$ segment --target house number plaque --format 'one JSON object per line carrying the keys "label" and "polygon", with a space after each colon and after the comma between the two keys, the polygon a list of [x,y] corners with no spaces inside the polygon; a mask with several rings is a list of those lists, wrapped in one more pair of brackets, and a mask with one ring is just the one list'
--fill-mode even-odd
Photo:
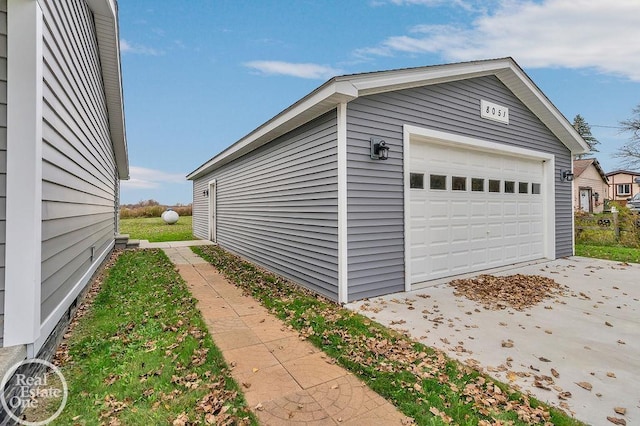
{"label": "house number plaque", "polygon": [[481,117],[492,120],[498,121],[509,125],[509,110],[507,107],[483,100],[481,100]]}

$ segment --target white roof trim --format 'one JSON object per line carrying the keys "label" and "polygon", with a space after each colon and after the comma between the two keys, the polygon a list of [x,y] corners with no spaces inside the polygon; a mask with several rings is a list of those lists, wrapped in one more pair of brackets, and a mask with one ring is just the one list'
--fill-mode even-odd
{"label": "white roof trim", "polygon": [[93,12],[104,87],[111,136],[119,178],[123,180],[129,179],[129,168],[125,122],[119,39],[119,30],[117,16],[117,0],[87,0],[87,4]]}
{"label": "white roof trim", "polygon": [[368,73],[341,76],[333,78],[305,97],[223,151],[190,173],[186,178],[193,180],[255,149],[336,107],[340,102],[347,102],[361,96],[490,75],[495,75],[543,122],[574,155],[590,152],[587,144],[568,121],[515,62],[512,58],[498,59]]}

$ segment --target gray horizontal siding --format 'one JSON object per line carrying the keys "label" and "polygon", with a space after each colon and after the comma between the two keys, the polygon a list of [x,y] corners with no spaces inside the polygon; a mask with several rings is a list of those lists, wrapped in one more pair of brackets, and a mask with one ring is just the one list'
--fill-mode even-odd
{"label": "gray horizontal siding", "polygon": [[208,239],[208,199],[202,195],[210,180],[217,179],[217,241],[223,247],[332,299],[337,299],[338,272],[337,267],[337,166],[336,111],[334,110],[201,178],[194,181],[193,226],[196,237]]}
{"label": "gray horizontal siding", "polygon": [[208,221],[207,217],[208,213],[208,199],[203,195],[203,191],[207,189],[207,184],[208,180],[204,178],[193,181],[193,188],[192,219],[193,235],[202,239],[209,239],[208,230]]}
{"label": "gray horizontal siding", "polygon": [[[556,172],[570,167],[570,152],[531,111],[526,108],[496,77],[491,76],[362,97],[350,102],[347,109],[348,167],[348,239],[349,301],[404,290],[403,191],[403,124],[409,124],[486,140],[552,153],[556,156]],[[571,205],[571,184],[556,183],[556,256],[564,256],[572,254]],[[506,125],[480,118],[480,98],[509,107],[510,125]],[[390,158],[386,161],[370,160],[370,141],[371,136],[384,138],[391,147]]]}
{"label": "gray horizontal siding", "polygon": [[84,0],[42,1],[44,27],[43,36],[44,86],[43,90],[42,233],[42,267],[41,318],[45,320],[90,268],[95,259],[91,259],[92,247],[96,257],[112,242],[115,234],[116,174],[115,160],[110,137],[103,85],[97,47],[93,16]]}
{"label": "gray horizontal siding", "polygon": [[4,315],[5,264],[6,220],[6,160],[7,138],[6,128],[7,122],[7,4],[6,0],[0,0],[0,347],[3,347]]}

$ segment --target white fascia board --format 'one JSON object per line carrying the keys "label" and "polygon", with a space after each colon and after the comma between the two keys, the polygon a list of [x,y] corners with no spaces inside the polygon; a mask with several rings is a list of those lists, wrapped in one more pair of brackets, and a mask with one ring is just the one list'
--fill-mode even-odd
{"label": "white fascia board", "polygon": [[117,15],[117,6],[115,0],[87,0],[88,5],[94,14],[107,15],[114,17]]}
{"label": "white fascia board", "polygon": [[377,73],[367,74],[351,77],[351,83],[358,89],[360,96],[386,92],[393,90],[400,90],[427,85],[438,84],[445,82],[466,79],[495,74],[498,70],[510,67],[512,61],[508,59],[498,60],[473,62],[454,64],[450,64]]}
{"label": "white fascia board", "polygon": [[230,161],[290,131],[332,109],[342,102],[347,102],[358,97],[358,91],[353,85],[345,81],[337,81],[333,79],[276,116],[249,134],[232,145],[188,175],[186,179],[193,180]]}
{"label": "white fascia board", "polygon": [[490,75],[495,75],[530,109],[541,119],[574,155],[590,152],[588,146],[569,122],[511,58],[503,58],[494,60],[449,64],[427,67],[342,77],[356,87],[360,96],[386,92],[467,79]]}
{"label": "white fascia board", "polygon": [[40,335],[41,313],[40,299],[41,291],[42,148],[43,44],[43,15],[39,3],[35,1],[9,0],[7,4],[7,31],[7,163],[6,186],[6,227],[4,321],[3,346],[10,346],[22,344],[32,345]]}
{"label": "white fascia board", "polygon": [[586,143],[567,119],[550,101],[533,82],[513,61],[509,68],[497,73],[496,76],[552,131],[571,152],[572,155],[583,154],[591,151]]}
{"label": "white fascia board", "polygon": [[442,65],[342,76],[334,78],[213,158],[188,175],[187,179],[193,180],[214,169],[262,145],[331,109],[336,107],[338,103],[347,102],[361,96],[472,78],[490,75],[495,75],[544,123],[573,154],[588,153],[588,148],[575,129],[511,58],[503,58],[491,60]]}
{"label": "white fascia board", "polygon": [[403,125],[403,185],[404,219],[404,249],[405,281],[404,285],[406,292],[411,291],[411,251],[410,202],[410,166],[411,152],[410,148],[411,136],[411,132],[417,130],[414,126]]}
{"label": "white fascia board", "polygon": [[123,180],[129,179],[129,168],[125,120],[122,82],[117,5],[115,0],[87,0],[88,5],[94,15],[95,26],[106,101],[107,111],[109,119],[109,127],[119,178]]}
{"label": "white fascia board", "polygon": [[[575,255],[575,218],[574,209],[572,209],[571,216],[572,243],[571,251],[572,249],[572,255]],[[573,204],[576,195],[575,186],[572,181],[567,183],[569,183],[571,187],[571,196],[572,208]],[[571,164],[569,170],[574,171],[574,157],[572,154],[571,159]],[[579,204],[579,199],[578,202]]]}
{"label": "white fascia board", "polygon": [[347,171],[347,103],[343,102],[338,105],[337,110],[337,148],[338,214],[338,303],[348,303],[348,198]]}

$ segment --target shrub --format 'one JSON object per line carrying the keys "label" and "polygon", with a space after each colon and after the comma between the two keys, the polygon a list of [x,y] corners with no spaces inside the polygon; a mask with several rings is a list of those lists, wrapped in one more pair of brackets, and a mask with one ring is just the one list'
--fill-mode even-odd
{"label": "shrub", "polygon": [[156,204],[149,204],[149,202],[141,202],[134,205],[123,205],[120,209],[120,218],[122,219],[147,217],[160,217],[164,211],[170,208],[178,213],[179,216],[192,216],[192,204],[186,205],[167,206]]}
{"label": "shrub", "polygon": [[640,215],[631,212],[628,208],[613,203],[618,211],[618,225],[620,229],[619,237],[616,236],[612,213],[608,213],[595,215],[579,211],[575,213],[575,221],[576,243],[590,245],[604,245],[609,246],[613,245],[634,248],[640,247]]}

